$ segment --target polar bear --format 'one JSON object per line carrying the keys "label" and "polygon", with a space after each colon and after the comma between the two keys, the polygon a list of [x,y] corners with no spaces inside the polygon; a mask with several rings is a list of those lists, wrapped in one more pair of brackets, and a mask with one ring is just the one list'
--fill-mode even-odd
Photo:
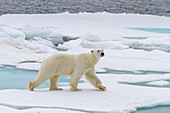
{"label": "polar bear", "polygon": [[78,83],[80,79],[83,75],[85,75],[87,80],[95,87],[98,89],[103,90],[107,89],[105,88],[107,87],[102,86],[101,82],[95,73],[95,67],[96,63],[100,60],[100,58],[104,56],[104,50],[100,49],[94,49],[96,50],[91,50],[91,52],[87,53],[83,53],[78,55],[66,54],[60,53],[62,54],[56,54],[49,57],[42,62],[37,78],[29,84],[29,90],[32,91],[33,91],[33,89],[37,87],[49,79],[50,84],[49,85],[49,90],[62,90],[62,88],[58,88],[57,85],[58,78],[61,76],[71,76],[70,82],[69,85],[71,86],[71,90],[74,91],[79,91],[82,89],[77,89]]}

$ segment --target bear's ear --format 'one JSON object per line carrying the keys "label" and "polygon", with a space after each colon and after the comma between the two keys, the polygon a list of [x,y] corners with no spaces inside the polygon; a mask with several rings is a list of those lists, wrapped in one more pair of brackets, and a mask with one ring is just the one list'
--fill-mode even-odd
{"label": "bear's ear", "polygon": [[91,54],[92,53],[95,51],[91,50]]}

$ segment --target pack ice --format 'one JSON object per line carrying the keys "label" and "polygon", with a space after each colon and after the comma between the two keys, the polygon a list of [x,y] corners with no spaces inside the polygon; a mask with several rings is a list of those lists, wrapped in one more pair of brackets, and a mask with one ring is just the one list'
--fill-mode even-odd
{"label": "pack ice", "polygon": [[[65,113],[76,112],[101,112],[124,113],[132,112],[141,107],[146,107],[160,105],[170,105],[169,87],[162,87],[170,83],[166,81],[170,79],[170,23],[170,17],[132,14],[112,14],[104,12],[102,13],[83,13],[73,14],[67,13],[55,14],[43,14],[39,15],[37,14],[27,15],[23,14],[19,15],[15,14],[14,15],[10,14],[0,16],[0,66],[13,66],[16,68],[34,70],[38,70],[43,59],[44,59],[53,54],[60,53],[64,53],[77,54],[87,52],[94,48],[104,48],[106,56],[96,65],[97,76],[102,80],[103,84],[107,87],[107,91],[97,91],[87,83],[83,83],[78,86],[84,91],[76,92],[70,92],[69,86],[62,86],[65,87],[63,91],[48,91],[48,89],[38,89],[33,92],[27,90],[11,89],[0,90],[0,112],[61,112]],[[127,82],[132,83],[139,82],[143,82],[149,80],[148,84],[156,85],[161,87],[143,86],[137,85],[120,84],[120,82]]]}

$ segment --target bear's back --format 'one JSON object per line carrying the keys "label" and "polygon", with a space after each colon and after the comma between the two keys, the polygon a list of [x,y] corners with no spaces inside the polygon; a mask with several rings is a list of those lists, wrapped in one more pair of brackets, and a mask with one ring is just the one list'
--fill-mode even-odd
{"label": "bear's back", "polygon": [[44,60],[44,62],[49,61],[57,63],[63,62],[61,63],[68,62],[75,60],[75,59],[77,55],[70,54],[60,53],[58,54],[56,54],[51,56]]}

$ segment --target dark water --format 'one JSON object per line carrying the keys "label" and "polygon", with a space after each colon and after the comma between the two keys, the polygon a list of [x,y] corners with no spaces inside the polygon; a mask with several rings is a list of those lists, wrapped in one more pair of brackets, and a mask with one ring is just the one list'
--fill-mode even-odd
{"label": "dark water", "polygon": [[133,13],[159,15],[170,16],[170,0],[0,0],[0,15],[5,14],[37,14],[56,13],[61,13],[67,11],[71,13],[86,12],[94,12],[92,13],[98,12],[102,12],[104,11],[112,13]]}

